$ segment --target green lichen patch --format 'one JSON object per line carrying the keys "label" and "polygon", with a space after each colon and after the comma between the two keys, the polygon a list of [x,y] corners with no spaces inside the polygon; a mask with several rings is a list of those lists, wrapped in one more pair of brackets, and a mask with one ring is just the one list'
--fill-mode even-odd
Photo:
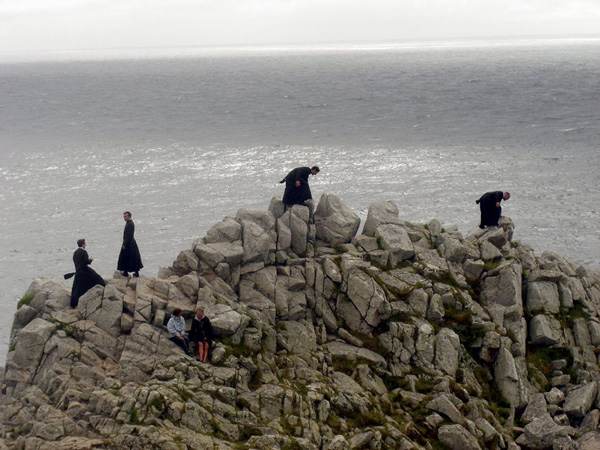
{"label": "green lichen patch", "polygon": [[17,310],[21,308],[24,305],[29,305],[34,298],[34,296],[32,295],[26,295],[22,297],[17,304]]}

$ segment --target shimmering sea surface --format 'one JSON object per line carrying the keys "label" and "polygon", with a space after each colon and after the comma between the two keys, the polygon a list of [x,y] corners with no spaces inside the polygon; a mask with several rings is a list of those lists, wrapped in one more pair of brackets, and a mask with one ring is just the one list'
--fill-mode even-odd
{"label": "shimmering sea surface", "polygon": [[479,223],[475,199],[488,190],[509,190],[512,194],[503,211],[516,222],[515,237],[533,246],[539,254],[550,249],[583,264],[600,267],[599,215],[600,119],[600,40],[488,44],[283,51],[279,50],[208,52],[176,57],[14,63],[0,60],[0,307],[0,366],[5,362],[12,319],[18,300],[36,276],[59,278],[72,269],[72,255],[78,238],[85,237],[95,270],[110,277],[115,269],[123,228],[122,211],[132,210],[146,275],[152,276],[213,224],[242,207],[267,208],[271,197],[283,194],[279,179],[296,166],[318,164],[323,171],[310,179],[314,197],[334,192],[364,219],[371,202],[391,199],[398,203],[402,219],[423,223],[435,217],[447,224],[456,224],[465,235]]}

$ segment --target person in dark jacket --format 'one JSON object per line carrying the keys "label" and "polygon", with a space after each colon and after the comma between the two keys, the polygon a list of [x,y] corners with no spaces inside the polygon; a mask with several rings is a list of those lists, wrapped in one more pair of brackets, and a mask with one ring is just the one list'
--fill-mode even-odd
{"label": "person in dark jacket", "polygon": [[126,211],[123,216],[126,223],[124,231],[122,247],[119,256],[117,270],[121,271],[122,275],[128,276],[130,272],[134,272],[135,277],[139,277],[139,270],[143,268],[141,257],[135,238],[134,239],[135,226],[130,212]]}
{"label": "person in dark jacket", "polygon": [[93,258],[90,258],[86,250],[86,244],[85,239],[79,239],[77,242],[78,248],[73,255],[73,260],[75,267],[75,272],[67,274],[63,277],[66,279],[70,278],[74,275],[75,276],[72,288],[71,299],[71,307],[75,309],[78,305],[79,298],[83,295],[90,289],[96,285],[106,286],[106,284],[102,277],[89,266],[93,262]]}
{"label": "person in dark jacket", "polygon": [[213,339],[213,328],[209,319],[204,314],[203,309],[198,309],[196,313],[196,317],[193,319],[190,334],[191,339],[197,344],[198,352],[198,358],[202,363],[207,361],[209,349]]}
{"label": "person in dark jacket", "polygon": [[312,196],[308,182],[308,177],[311,175],[316,175],[320,170],[318,166],[313,166],[312,168],[306,167],[299,167],[290,171],[287,175],[280,183],[286,183],[283,199],[283,202],[286,207],[297,204],[302,205],[306,205],[307,200],[312,200]]}
{"label": "person in dark jacket", "polygon": [[488,226],[497,226],[502,210],[500,203],[502,200],[507,201],[510,197],[510,192],[495,191],[493,192],[488,192],[481,196],[475,203],[480,205],[481,219],[479,227],[482,229]]}

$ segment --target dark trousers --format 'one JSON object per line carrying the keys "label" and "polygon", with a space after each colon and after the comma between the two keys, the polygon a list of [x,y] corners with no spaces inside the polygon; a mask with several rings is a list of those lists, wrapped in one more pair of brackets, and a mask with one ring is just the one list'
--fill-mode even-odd
{"label": "dark trousers", "polygon": [[494,203],[493,205],[488,204],[480,203],[481,218],[481,222],[479,227],[483,229],[484,227],[489,226],[498,226],[499,219],[501,215],[502,209],[501,207],[496,207]]}
{"label": "dark trousers", "polygon": [[186,355],[191,356],[191,353],[189,347],[190,347],[190,343],[188,337],[186,336],[183,338],[176,336],[174,337],[170,337],[169,339],[176,344],[182,348],[186,354]]}

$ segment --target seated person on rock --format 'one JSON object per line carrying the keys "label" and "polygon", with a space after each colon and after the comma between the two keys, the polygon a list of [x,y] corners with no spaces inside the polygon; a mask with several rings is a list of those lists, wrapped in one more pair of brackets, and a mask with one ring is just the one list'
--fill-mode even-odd
{"label": "seated person on rock", "polygon": [[190,335],[191,339],[196,343],[198,350],[198,360],[202,362],[207,362],[209,349],[213,339],[213,329],[210,320],[204,314],[203,309],[197,309],[196,316],[193,320]]}
{"label": "seated person on rock", "polygon": [[189,347],[190,342],[187,336],[185,335],[186,331],[186,327],[185,320],[182,316],[182,310],[179,308],[175,308],[172,315],[167,324],[167,329],[170,335],[169,339],[176,344],[181,347],[188,356],[192,356]]}

